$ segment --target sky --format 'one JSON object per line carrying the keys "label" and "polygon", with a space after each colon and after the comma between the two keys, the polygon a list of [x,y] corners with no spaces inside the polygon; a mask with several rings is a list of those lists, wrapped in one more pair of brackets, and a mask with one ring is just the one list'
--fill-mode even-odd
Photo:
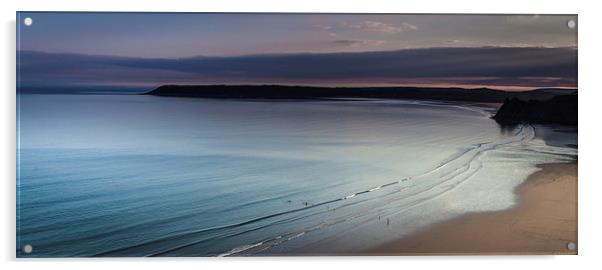
{"label": "sky", "polygon": [[[346,86],[383,86],[404,85],[487,87],[513,90],[543,87],[577,87],[577,30],[566,27],[569,20],[577,21],[577,17],[570,15],[435,15],[295,14],[139,13],[40,13],[23,12],[18,14],[18,57],[19,85],[25,87],[130,86],[151,88],[164,84],[288,84]],[[21,23],[27,17],[34,21],[29,27]]]}

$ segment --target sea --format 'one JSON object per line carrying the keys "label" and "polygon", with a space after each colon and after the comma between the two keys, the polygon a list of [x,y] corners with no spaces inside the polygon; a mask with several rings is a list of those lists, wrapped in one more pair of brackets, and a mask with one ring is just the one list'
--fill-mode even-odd
{"label": "sea", "polygon": [[[104,94],[18,94],[17,99],[17,204],[16,251],[18,257],[244,256],[327,255],[359,254],[363,251],[424,229],[430,225],[469,213],[495,211],[511,208],[519,202],[514,189],[540,168],[536,165],[546,163],[573,162],[577,157],[577,130],[573,127],[534,125],[501,126],[490,118],[497,108],[490,104],[432,101],[356,99],[336,100],[228,100]],[[31,254],[21,251],[26,244],[32,247]]]}

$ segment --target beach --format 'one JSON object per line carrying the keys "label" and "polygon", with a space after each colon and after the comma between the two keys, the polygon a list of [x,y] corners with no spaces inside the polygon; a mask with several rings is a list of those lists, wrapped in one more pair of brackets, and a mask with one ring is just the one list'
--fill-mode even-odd
{"label": "beach", "polygon": [[366,251],[370,255],[460,255],[473,254],[477,255],[510,254],[524,255],[545,254],[577,254],[577,250],[567,250],[567,242],[573,242],[577,244],[577,162],[563,163],[538,165],[541,170],[533,174],[522,184],[515,189],[518,199],[517,205],[507,210],[495,212],[467,214],[446,222],[436,224],[416,233]]}

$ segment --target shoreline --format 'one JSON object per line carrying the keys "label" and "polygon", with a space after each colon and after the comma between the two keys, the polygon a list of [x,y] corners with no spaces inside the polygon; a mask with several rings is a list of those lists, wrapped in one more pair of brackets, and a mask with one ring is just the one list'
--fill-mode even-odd
{"label": "shoreline", "polygon": [[[519,201],[514,207],[496,212],[472,213],[463,215],[454,219],[432,225],[422,230],[409,235],[361,252],[365,255],[395,256],[404,255],[557,255],[576,255],[578,250],[577,236],[577,169],[578,161],[568,163],[557,163],[536,165],[540,170],[530,175],[523,183],[516,187],[514,191]],[[576,250],[570,250],[566,248],[569,241],[577,244]]]}

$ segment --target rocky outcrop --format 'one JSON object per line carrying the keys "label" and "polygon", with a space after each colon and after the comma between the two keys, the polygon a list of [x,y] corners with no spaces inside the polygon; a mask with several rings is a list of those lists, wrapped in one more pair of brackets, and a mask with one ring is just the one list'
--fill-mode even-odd
{"label": "rocky outcrop", "polygon": [[526,101],[516,98],[506,99],[493,118],[500,123],[531,123],[552,124],[577,125],[578,119],[578,99],[577,94],[555,96],[547,101],[535,100],[530,100]]}

